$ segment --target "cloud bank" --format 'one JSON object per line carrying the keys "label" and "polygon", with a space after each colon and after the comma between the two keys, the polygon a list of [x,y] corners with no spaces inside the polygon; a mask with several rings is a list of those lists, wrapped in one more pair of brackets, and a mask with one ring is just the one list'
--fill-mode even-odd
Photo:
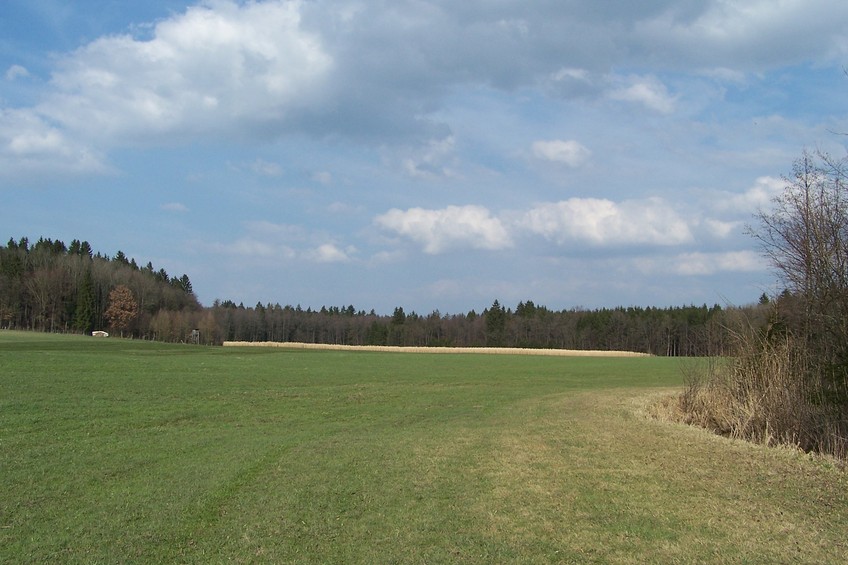
{"label": "cloud bank", "polygon": [[[369,286],[368,280],[390,281],[413,296],[440,289],[521,295],[536,290],[563,301],[580,292],[581,280],[608,281],[608,290],[620,293],[638,277],[644,294],[666,300],[668,279],[681,278],[678,296],[685,296],[700,281],[731,273],[725,284],[751,293],[753,274],[766,272],[741,232],[783,187],[779,176],[804,147],[824,142],[842,152],[842,137],[831,143],[833,131],[848,131],[841,67],[848,58],[848,4],[838,0],[740,1],[561,2],[412,0],[206,0],[188,3],[152,1],[141,20],[139,4],[126,7],[119,27],[64,30],[64,42],[49,43],[59,34],[43,33],[41,52],[29,29],[1,53],[4,92],[0,102],[0,176],[10,198],[2,223],[15,232],[55,229],[43,217],[61,218],[69,239],[82,221],[104,239],[155,247],[174,264],[208,261],[208,285],[216,285],[220,263],[237,262],[228,288],[239,289],[245,268],[267,268],[264,299],[280,290],[345,294],[358,283],[364,303],[387,299],[389,289]],[[94,15],[86,2],[67,6],[77,23]]]}
{"label": "cloud bank", "polygon": [[[612,14],[606,4],[532,5],[513,0],[495,3],[428,1],[369,2],[274,0],[246,3],[218,0],[200,3],[134,32],[100,37],[59,58],[41,101],[29,107],[3,108],[0,120],[0,157],[9,168],[53,167],[60,171],[105,172],[104,156],[111,148],[137,144],[223,138],[255,140],[296,132],[318,135],[351,135],[365,139],[392,134],[442,140],[448,130],[438,115],[449,93],[462,86],[485,85],[506,91],[548,83],[566,96],[605,92],[608,98],[666,114],[676,111],[677,98],[656,74],[615,76],[610,65],[650,67],[657,51],[668,52],[677,65],[735,74],[754,72],[825,53],[832,60],[845,59],[848,49],[840,22],[848,18],[848,5],[830,0],[803,2],[703,2],[681,5],[670,0],[620,6]],[[537,157],[577,166],[588,158],[588,150],[575,141],[543,141],[533,148]],[[31,76],[26,67],[15,63],[4,73],[8,82]],[[410,174],[429,174],[426,158],[423,163],[408,162]]]}

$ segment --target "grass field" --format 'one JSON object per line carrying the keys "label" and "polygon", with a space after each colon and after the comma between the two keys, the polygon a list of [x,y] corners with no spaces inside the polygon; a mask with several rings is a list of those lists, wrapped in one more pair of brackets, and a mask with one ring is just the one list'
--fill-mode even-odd
{"label": "grass field", "polygon": [[648,420],[639,411],[650,398],[681,384],[680,360],[661,358],[605,358],[463,355],[200,347],[0,331],[0,563],[557,563],[580,562],[617,563],[844,563],[848,552],[848,477],[827,460],[726,440],[696,429]]}

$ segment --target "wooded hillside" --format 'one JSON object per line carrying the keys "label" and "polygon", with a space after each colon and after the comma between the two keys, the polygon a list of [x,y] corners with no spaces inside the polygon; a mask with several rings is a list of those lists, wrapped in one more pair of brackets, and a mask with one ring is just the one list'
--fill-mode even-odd
{"label": "wooded hillside", "polygon": [[[189,276],[172,277],[163,269],[155,270],[151,262],[142,268],[120,251],[112,257],[93,252],[88,241],[73,240],[68,247],[63,241],[41,238],[33,245],[24,237],[17,241],[10,239],[6,246],[0,247],[0,327],[48,331],[89,333],[93,330],[114,327],[140,337],[152,337],[151,322],[161,312],[197,312],[201,307],[192,291]],[[123,294],[126,307],[135,314],[119,321],[118,302],[114,301],[114,317],[110,317],[110,294],[113,299],[122,294],[115,289],[129,289],[129,294]]]}

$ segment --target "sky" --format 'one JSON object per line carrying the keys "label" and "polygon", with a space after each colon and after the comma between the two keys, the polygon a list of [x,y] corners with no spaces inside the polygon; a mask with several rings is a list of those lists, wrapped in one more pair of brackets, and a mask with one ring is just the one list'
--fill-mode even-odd
{"label": "sky", "polygon": [[178,276],[186,272],[201,303],[210,306],[215,299],[312,307],[349,305],[386,314],[398,306],[423,314],[480,311],[496,299],[510,308],[527,299],[552,309],[750,303],[780,287],[748,230],[782,188],[794,162],[807,149],[842,157],[848,137],[848,4],[842,0],[286,0],[244,1],[2,0],[0,18],[0,238],[88,240],[95,251],[114,256],[117,251]]}

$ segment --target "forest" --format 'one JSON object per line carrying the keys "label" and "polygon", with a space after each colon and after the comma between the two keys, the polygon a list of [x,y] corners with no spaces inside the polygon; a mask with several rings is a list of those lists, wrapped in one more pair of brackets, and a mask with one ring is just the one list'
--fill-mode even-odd
{"label": "forest", "polygon": [[475,347],[488,346],[639,351],[664,356],[726,355],[732,346],[728,328],[741,323],[759,323],[766,315],[766,296],[757,304],[740,307],[713,305],[669,307],[622,306],[618,308],[553,310],[527,299],[510,308],[496,300],[484,310],[455,314],[406,312],[400,305],[389,315],[358,309],[351,305],[314,308],[268,303],[247,307],[230,299],[218,300],[206,308],[197,301],[188,275],[172,276],[148,262],[144,267],[120,251],[113,256],[95,253],[87,241],[74,240],[68,245],[61,241],[41,237],[33,244],[24,236],[0,248],[0,327],[40,331],[90,334],[94,330],[109,330],[115,335],[151,340],[217,345],[225,341],[288,341],[353,345],[379,345]]}
{"label": "forest", "polygon": [[156,270],[150,262],[143,268],[119,250],[113,257],[94,252],[87,241],[73,240],[69,246],[60,240],[40,238],[32,245],[26,236],[17,241],[10,239],[6,246],[0,248],[0,328],[25,329],[41,331],[87,333],[108,328],[130,336],[153,338],[152,325],[162,312],[198,313],[202,308],[194,295],[188,275],[170,277],[164,269]]}

